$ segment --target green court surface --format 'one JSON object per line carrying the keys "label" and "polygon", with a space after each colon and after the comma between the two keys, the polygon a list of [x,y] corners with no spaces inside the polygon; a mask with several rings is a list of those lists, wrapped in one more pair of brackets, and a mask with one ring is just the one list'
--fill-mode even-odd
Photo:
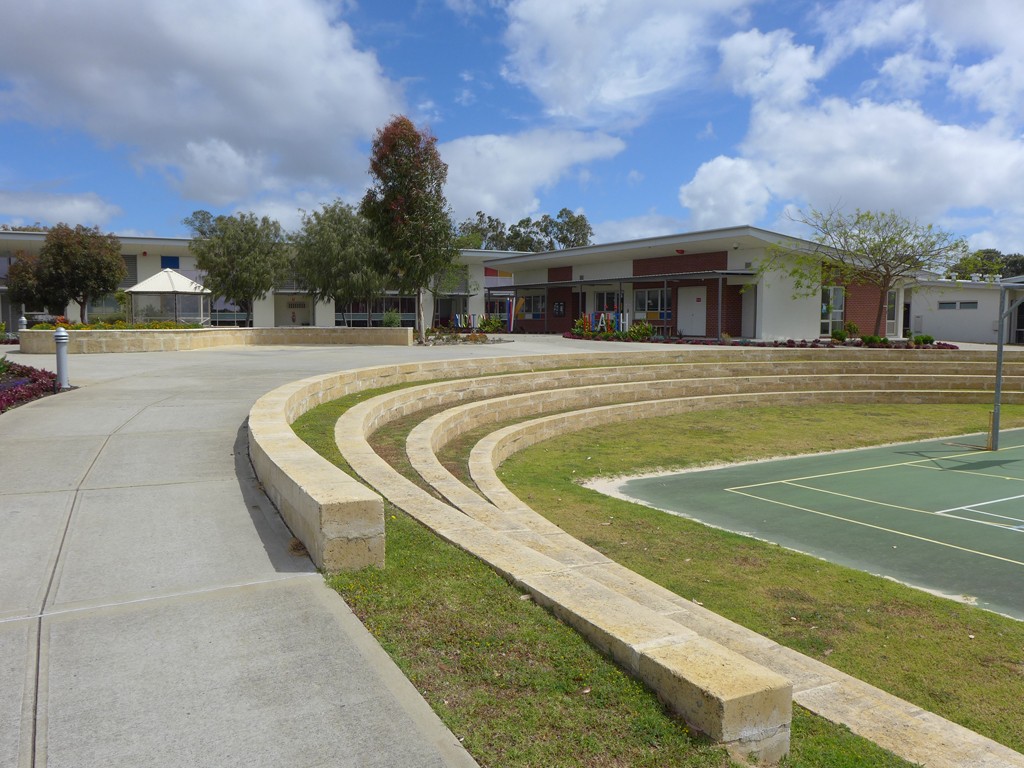
{"label": "green court surface", "polygon": [[985,443],[983,435],[809,456],[631,480],[619,486],[619,492],[642,503],[724,529],[756,537],[835,562],[946,595],[967,598],[979,606],[1024,620],[1024,429],[1001,432],[999,452],[972,449]]}

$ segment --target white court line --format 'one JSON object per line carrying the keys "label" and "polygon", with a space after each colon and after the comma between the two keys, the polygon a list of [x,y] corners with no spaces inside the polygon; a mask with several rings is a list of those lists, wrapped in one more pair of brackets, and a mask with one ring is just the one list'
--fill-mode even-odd
{"label": "white court line", "polygon": [[940,467],[928,466],[917,464],[907,464],[908,468],[965,474],[978,477],[988,477],[1015,482],[1024,482],[1024,478],[977,471],[968,469],[960,469],[949,467]]}
{"label": "white court line", "polygon": [[833,519],[893,534],[899,536],[934,544],[960,551],[1024,567],[1024,562],[952,544],[905,532],[896,530],[854,519],[847,518],[837,515],[761,497],[738,490],[726,489],[743,496]]}
{"label": "white court line", "polygon": [[[944,461],[971,456],[978,456],[977,450],[953,455],[938,457],[931,457],[910,461],[898,462],[855,469],[845,470],[800,477],[769,481],[732,487],[723,490],[733,491],[766,486],[782,483],[811,480],[842,475],[886,469],[905,466],[914,466],[929,462]],[[1024,445],[1014,446],[1000,450],[1000,453],[1015,450],[1024,449]],[[956,472],[965,470],[952,470]]]}
{"label": "white court line", "polygon": [[[954,519],[976,524],[992,526],[1005,529],[1009,526],[1005,523],[992,522],[956,515],[951,513],[963,510],[970,511],[967,506],[954,508],[936,512],[897,505],[819,488],[783,480],[782,484],[828,495],[836,496],[863,503],[867,505],[886,507],[927,515],[940,516],[949,519]],[[978,514],[987,514],[994,517],[1004,517],[993,513],[978,512]],[[1024,520],[1013,518],[1004,518],[1016,522],[1024,523]]]}
{"label": "white court line", "polygon": [[[979,502],[968,505],[938,511],[936,514],[943,514],[957,511],[971,507],[979,507],[1011,501],[1020,499],[1024,499],[1024,494],[994,500]],[[998,515],[991,513],[987,513],[980,510],[971,509],[970,511],[975,511],[984,514],[989,514],[1006,519],[1024,523],[1024,519]]]}

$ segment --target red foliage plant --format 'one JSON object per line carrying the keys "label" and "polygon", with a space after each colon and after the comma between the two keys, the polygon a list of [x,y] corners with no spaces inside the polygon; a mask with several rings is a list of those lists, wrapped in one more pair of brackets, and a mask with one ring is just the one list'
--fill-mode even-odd
{"label": "red foliage plant", "polygon": [[10,362],[4,359],[0,359],[0,414],[14,407],[54,392],[56,379],[56,375],[51,372]]}

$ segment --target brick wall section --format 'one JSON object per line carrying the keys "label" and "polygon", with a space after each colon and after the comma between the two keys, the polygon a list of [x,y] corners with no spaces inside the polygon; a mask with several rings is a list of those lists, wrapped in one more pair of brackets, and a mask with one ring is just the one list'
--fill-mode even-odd
{"label": "brick wall section", "polygon": [[677,272],[695,272],[727,269],[727,253],[723,252],[696,254],[675,254],[667,256],[635,260],[633,264],[633,276],[644,276]]}
{"label": "brick wall section", "polygon": [[[878,310],[879,300],[878,287],[860,284],[854,284],[846,287],[844,318],[845,322],[852,322],[856,324],[862,334],[873,334],[875,321]],[[882,324],[877,335],[885,336],[885,317],[883,311]]]}
{"label": "brick wall section", "polygon": [[[571,330],[574,321],[577,315],[574,310],[578,306],[578,296],[575,297],[577,300],[573,302],[574,294],[572,287],[553,287],[548,289],[547,307],[549,332],[560,333]],[[556,317],[554,312],[555,302],[561,302],[565,308],[565,315],[561,317]]]}
{"label": "brick wall section", "polygon": [[553,267],[548,269],[548,281],[553,282],[568,281],[572,280],[572,266],[565,266],[563,267]]}
{"label": "brick wall section", "polygon": [[[668,281],[668,288],[671,293],[673,308],[672,320],[664,321],[671,325],[670,331],[674,336],[677,332],[676,307],[678,300],[678,288],[702,286],[706,287],[706,332],[708,337],[717,337],[718,329],[718,284],[716,278],[706,280],[682,280]],[[722,296],[723,313],[722,320],[722,332],[736,338],[742,336],[742,303],[741,286],[723,285]],[[664,282],[635,282],[634,289],[664,287]]]}

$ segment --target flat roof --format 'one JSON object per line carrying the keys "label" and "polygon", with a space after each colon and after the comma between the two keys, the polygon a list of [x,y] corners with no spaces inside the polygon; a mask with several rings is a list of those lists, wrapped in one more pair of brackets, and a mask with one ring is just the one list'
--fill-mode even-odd
{"label": "flat roof", "polygon": [[676,255],[680,251],[697,254],[756,248],[782,243],[804,245],[812,249],[818,247],[817,243],[751,226],[734,227],[662,236],[527,254],[511,254],[497,256],[484,264],[499,269],[507,266],[526,267],[547,267],[570,266],[586,263],[604,263],[623,260],[634,260]]}
{"label": "flat roof", "polygon": [[651,275],[633,275],[618,277],[612,277],[571,280],[550,281],[527,283],[521,283],[494,287],[491,291],[513,292],[525,288],[560,287],[574,287],[584,285],[597,285],[664,281],[684,279],[711,279],[734,276],[751,277],[757,274],[754,270],[711,270],[709,271],[662,273]]}

